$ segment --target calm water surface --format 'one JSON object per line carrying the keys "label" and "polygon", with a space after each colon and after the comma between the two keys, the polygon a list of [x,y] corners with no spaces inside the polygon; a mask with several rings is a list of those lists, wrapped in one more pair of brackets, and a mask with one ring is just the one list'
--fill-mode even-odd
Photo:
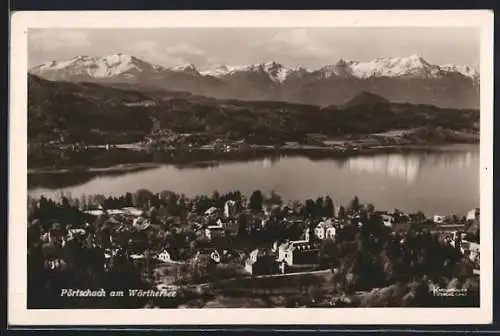
{"label": "calm water surface", "polygon": [[[346,204],[356,194],[363,203],[372,203],[378,208],[390,210],[396,208],[407,211],[421,210],[430,215],[438,213],[463,215],[469,210],[479,205],[479,146],[471,145],[455,145],[441,148],[431,153],[391,154],[352,157],[345,159],[326,159],[314,161],[303,157],[282,157],[278,159],[263,159],[245,162],[221,163],[215,166],[182,168],[171,165],[164,165],[154,168],[112,176],[91,176],[81,181],[68,182],[63,186],[51,184],[50,187],[31,187],[30,194],[34,196],[58,197],[62,192],[70,193],[72,197],[79,197],[83,194],[101,194],[118,196],[126,192],[144,188],[155,192],[170,190],[192,196],[199,194],[210,194],[215,190],[225,192],[237,189],[248,195],[254,190],[259,189],[265,192],[275,191],[286,199],[294,199],[303,200],[320,196],[330,195],[336,204]],[[56,178],[61,181],[66,177],[62,174]]]}

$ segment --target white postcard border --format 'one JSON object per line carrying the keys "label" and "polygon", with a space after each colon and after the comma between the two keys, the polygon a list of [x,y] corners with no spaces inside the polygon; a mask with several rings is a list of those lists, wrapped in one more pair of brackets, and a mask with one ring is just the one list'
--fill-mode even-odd
{"label": "white postcard border", "polygon": [[[9,169],[8,278],[8,324],[37,326],[48,325],[182,325],[265,324],[283,325],[334,324],[467,324],[490,323],[492,318],[493,250],[493,57],[493,12],[485,10],[475,11],[204,11],[157,11],[55,12],[17,12],[11,16],[11,44],[9,152],[10,156]],[[309,308],[239,309],[84,309],[30,310],[26,309],[27,267],[26,252],[27,206],[27,34],[29,28],[110,28],[199,27],[211,28],[237,27],[404,27],[477,27],[481,33],[481,61],[480,65],[481,93],[480,175],[481,243],[481,278],[480,308],[346,308],[324,309]]]}

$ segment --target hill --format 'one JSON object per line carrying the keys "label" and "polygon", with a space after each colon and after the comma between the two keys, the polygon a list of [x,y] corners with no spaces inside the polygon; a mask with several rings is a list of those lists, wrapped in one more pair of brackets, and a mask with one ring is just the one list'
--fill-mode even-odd
{"label": "hill", "polygon": [[378,95],[371,93],[367,91],[362,91],[351,99],[341,107],[344,108],[349,108],[358,106],[362,106],[369,107],[379,104],[389,104],[390,102],[386,99]]}
{"label": "hill", "polygon": [[[70,143],[78,141],[93,143],[120,143],[137,141],[149,134],[154,126],[180,133],[200,132],[215,137],[222,136],[234,138],[245,138],[268,143],[297,140],[309,133],[315,133],[336,136],[383,132],[395,129],[405,129],[423,127],[441,127],[458,131],[473,129],[479,119],[479,111],[468,109],[446,109],[433,106],[395,103],[379,104],[356,104],[339,108],[322,108],[318,106],[283,102],[222,100],[197,96],[173,97],[164,91],[138,91],[114,88],[93,83],[52,82],[30,75],[28,79],[28,133],[30,142],[44,142],[54,140],[62,140]],[[361,101],[373,101],[373,95],[362,94]]]}

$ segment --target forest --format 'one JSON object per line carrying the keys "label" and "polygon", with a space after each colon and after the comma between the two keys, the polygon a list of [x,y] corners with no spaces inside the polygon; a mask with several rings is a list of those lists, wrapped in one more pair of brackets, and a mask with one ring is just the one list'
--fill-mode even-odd
{"label": "forest", "polygon": [[[423,127],[438,128],[469,132],[478,131],[479,111],[464,109],[447,109],[429,105],[417,105],[387,102],[383,99],[361,93],[363,99],[353,96],[353,103],[342,106],[316,106],[282,102],[219,100],[191,95],[182,95],[165,91],[145,91],[101,86],[94,83],[78,83],[52,82],[29,74],[28,81],[28,139],[30,143],[41,143],[51,141],[59,141],[65,143],[128,143],[142,140],[156,127],[179,133],[205,133],[213,137],[222,136],[233,138],[251,138],[257,135],[272,144],[279,141],[294,141],[310,132],[332,136],[375,133],[398,129],[407,129]],[[146,101],[155,103],[150,105],[136,104]]]}

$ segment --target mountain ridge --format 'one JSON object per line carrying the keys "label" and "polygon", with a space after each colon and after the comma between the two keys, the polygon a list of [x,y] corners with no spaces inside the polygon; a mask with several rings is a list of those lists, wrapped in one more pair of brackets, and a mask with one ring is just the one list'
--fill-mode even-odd
{"label": "mountain ridge", "polygon": [[[262,70],[271,74],[284,70],[286,72],[303,71],[311,73],[320,71],[329,72],[336,75],[341,75],[335,72],[341,69],[357,67],[357,71],[349,71],[348,73],[356,77],[362,78],[390,76],[419,75],[423,74],[413,73],[410,71],[420,68],[432,69],[432,75],[438,75],[439,71],[448,72],[455,72],[470,78],[479,77],[478,70],[473,67],[468,65],[448,64],[441,65],[431,64],[421,57],[417,55],[413,55],[406,57],[379,57],[367,62],[341,59],[336,63],[322,66],[316,69],[309,70],[303,67],[291,68],[287,68],[280,63],[273,61],[237,66],[232,66],[225,64],[217,64],[200,71],[193,63],[167,67],[153,64],[138,57],[121,53],[108,55],[97,57],[92,57],[84,55],[74,57],[68,60],[47,62],[31,68],[29,72],[35,74],[41,75],[40,70],[45,70],[50,69],[55,70],[70,66],[77,60],[84,61],[104,62],[109,64],[110,60],[114,63],[141,63],[151,65],[151,67],[157,70],[163,70],[195,72],[201,75],[218,77],[241,71],[255,71]],[[393,71],[383,71],[379,68],[385,68]],[[118,73],[112,73],[108,75],[118,75]],[[130,70],[125,68],[123,71]]]}
{"label": "mountain ridge", "polygon": [[479,119],[479,111],[466,109],[443,109],[435,106],[394,103],[363,105],[324,109],[319,106],[282,102],[223,100],[199,96],[172,94],[159,90],[154,92],[115,88],[93,83],[75,83],[45,80],[34,75],[28,75],[28,138],[30,143],[50,142],[64,137],[64,142],[128,143],[139,141],[148,135],[155,127],[172,130],[177,133],[203,133],[213,137],[227,137],[272,143],[299,139],[307,134],[324,134],[330,136],[342,136],[348,134],[363,134],[384,132],[393,129],[409,129],[421,127],[442,127],[457,130],[473,130]]}
{"label": "mountain ridge", "polygon": [[341,59],[337,63],[323,66],[313,70],[302,68],[288,68],[274,61],[240,66],[218,65],[201,71],[193,64],[180,65],[175,67],[165,67],[153,64],[137,57],[119,53],[101,57],[79,56],[60,62],[52,61],[30,69],[29,73],[51,80],[76,82],[91,81],[104,84],[117,82],[143,85],[170,90],[186,91],[196,94],[222,99],[259,100],[288,101],[316,105],[340,105],[346,102],[349,98],[362,91],[369,91],[387,98],[392,101],[437,105],[442,107],[475,108],[479,107],[479,72],[470,66],[448,64],[443,66],[431,64],[417,54],[406,57],[382,57],[366,62],[353,61]]}

